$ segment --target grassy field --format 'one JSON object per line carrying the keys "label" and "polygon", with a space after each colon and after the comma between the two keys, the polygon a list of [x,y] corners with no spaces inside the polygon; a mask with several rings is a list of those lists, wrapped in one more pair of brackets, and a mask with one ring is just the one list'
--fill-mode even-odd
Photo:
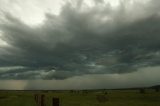
{"label": "grassy field", "polygon": [[[46,106],[52,106],[52,97],[58,97],[60,100],[60,106],[160,106],[160,92],[156,92],[153,90],[147,90],[146,93],[142,94],[138,91],[140,90],[110,90],[104,91],[100,90],[98,91],[90,91],[86,92],[80,91],[77,92],[73,91],[74,92],[68,91],[0,91],[0,106],[36,106],[35,100],[34,99],[34,95],[37,94],[44,94],[45,96],[45,100]],[[107,99],[107,101],[106,102],[102,102],[98,101],[97,96],[97,95],[101,96],[102,95],[106,97]],[[103,93],[106,92],[108,93]]]}

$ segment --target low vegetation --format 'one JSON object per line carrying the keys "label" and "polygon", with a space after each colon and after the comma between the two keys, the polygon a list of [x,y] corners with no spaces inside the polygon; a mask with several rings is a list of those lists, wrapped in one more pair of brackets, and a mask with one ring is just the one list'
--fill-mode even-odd
{"label": "low vegetation", "polygon": [[52,106],[52,98],[54,97],[59,98],[60,102],[60,106],[160,106],[160,92],[157,92],[153,89],[147,89],[146,88],[145,93],[141,93],[142,90],[136,89],[132,89],[134,90],[98,90],[78,91],[73,91],[75,90],[69,91],[0,91],[0,106],[37,106],[35,100],[34,95],[37,94],[41,94],[45,95],[45,106]]}

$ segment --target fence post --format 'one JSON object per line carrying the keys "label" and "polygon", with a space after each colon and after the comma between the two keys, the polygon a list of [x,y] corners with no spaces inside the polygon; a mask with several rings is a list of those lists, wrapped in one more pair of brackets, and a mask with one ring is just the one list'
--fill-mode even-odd
{"label": "fence post", "polygon": [[37,106],[45,106],[45,95],[42,94],[42,95],[35,94],[34,97],[35,101]]}
{"label": "fence post", "polygon": [[41,101],[40,106],[45,106],[45,96],[46,95],[42,94],[40,100],[41,98]]}
{"label": "fence post", "polygon": [[37,106],[39,106],[39,96],[40,95],[36,94],[34,96],[35,101]]}
{"label": "fence post", "polygon": [[159,92],[159,87],[155,87],[155,91],[158,92]]}
{"label": "fence post", "polygon": [[59,98],[54,98],[53,96],[52,102],[52,106],[59,106]]}
{"label": "fence post", "polygon": [[141,94],[145,94],[146,93],[144,88],[140,88],[140,92]]}
{"label": "fence post", "polygon": [[37,102],[38,106],[41,106],[41,95],[38,95],[38,104]]}
{"label": "fence post", "polygon": [[35,93],[34,98],[37,104],[38,99],[38,95],[36,94]]}

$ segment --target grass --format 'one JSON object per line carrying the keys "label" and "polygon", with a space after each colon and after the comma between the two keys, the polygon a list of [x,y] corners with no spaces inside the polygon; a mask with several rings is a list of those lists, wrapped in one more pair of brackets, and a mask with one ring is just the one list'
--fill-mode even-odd
{"label": "grass", "polygon": [[[52,101],[52,97],[56,97],[60,98],[60,106],[160,106],[160,92],[156,92],[152,90],[147,90],[145,94],[141,94],[138,90],[109,90],[108,89],[107,94],[104,94],[104,91],[98,90],[100,91],[90,91],[87,93],[85,93],[81,91],[77,92],[63,91],[40,91],[0,91],[0,106],[36,106],[36,104],[34,98],[34,94],[44,94],[45,96],[45,100],[46,106],[53,106],[51,105]],[[107,97],[108,101],[100,103],[97,99],[97,95],[105,95]]]}

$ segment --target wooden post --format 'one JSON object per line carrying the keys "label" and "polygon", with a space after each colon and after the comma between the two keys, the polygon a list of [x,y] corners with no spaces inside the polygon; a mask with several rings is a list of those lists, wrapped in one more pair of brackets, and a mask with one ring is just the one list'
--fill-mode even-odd
{"label": "wooden post", "polygon": [[59,98],[54,98],[53,96],[52,102],[52,106],[59,106]]}
{"label": "wooden post", "polygon": [[37,106],[45,106],[45,95],[42,94],[42,95],[35,94],[34,97],[35,101]]}
{"label": "wooden post", "polygon": [[143,88],[141,88],[140,91],[141,94],[145,94],[145,89]]}
{"label": "wooden post", "polygon": [[39,106],[39,96],[40,95],[36,94],[34,96],[35,101],[37,106]]}
{"label": "wooden post", "polygon": [[41,106],[41,100],[40,95],[38,95],[37,106]]}
{"label": "wooden post", "polygon": [[155,87],[155,91],[158,92],[159,92],[159,87]]}
{"label": "wooden post", "polygon": [[45,106],[45,95],[42,94],[40,99],[41,99],[40,103],[41,101],[40,106]]}
{"label": "wooden post", "polygon": [[37,104],[38,98],[38,94],[36,94],[35,93],[34,98]]}

